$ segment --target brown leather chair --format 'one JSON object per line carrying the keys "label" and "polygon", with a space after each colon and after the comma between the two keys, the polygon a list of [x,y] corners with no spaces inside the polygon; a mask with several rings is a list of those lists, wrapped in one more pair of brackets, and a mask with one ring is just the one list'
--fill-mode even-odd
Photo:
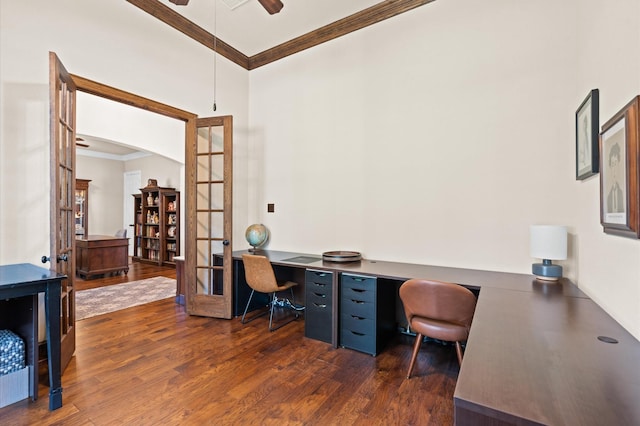
{"label": "brown leather chair", "polygon": [[437,281],[421,279],[410,279],[402,284],[399,291],[409,326],[417,334],[407,377],[410,378],[424,335],[436,339],[455,342],[458,360],[462,364],[462,351],[460,342],[467,340],[476,304],[476,297],[471,291],[459,285]]}
{"label": "brown leather chair", "polygon": [[[286,300],[278,299],[277,293],[286,290],[290,290],[293,304],[288,306],[295,307],[293,288],[297,283],[289,281],[279,283],[276,278],[271,264],[268,258],[264,256],[248,254],[242,255],[244,265],[246,282],[252,289],[249,299],[246,306],[241,320],[242,324],[247,323],[270,312],[269,327],[269,331],[273,331],[300,317],[296,311],[289,320],[280,324],[276,327],[273,327],[273,313],[276,306],[282,301],[282,305],[287,306]],[[259,313],[250,318],[246,319],[247,312],[251,303],[255,291],[259,292],[269,294],[270,300],[268,306],[270,305],[270,309]]]}

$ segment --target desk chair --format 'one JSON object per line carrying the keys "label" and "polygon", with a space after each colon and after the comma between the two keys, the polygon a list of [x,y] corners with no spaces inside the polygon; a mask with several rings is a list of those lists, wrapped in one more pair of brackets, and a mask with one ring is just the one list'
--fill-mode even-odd
{"label": "desk chair", "polygon": [[[288,320],[273,328],[273,313],[276,305],[283,306],[295,306],[293,288],[297,283],[288,281],[281,283],[277,281],[271,264],[268,258],[264,256],[247,254],[242,254],[245,272],[246,281],[252,290],[241,320],[242,324],[247,323],[261,316],[265,315],[267,311],[262,312],[246,320],[247,312],[254,294],[256,291],[270,295],[270,308],[269,331],[273,331],[295,320],[300,316],[297,312]],[[277,298],[277,293],[286,290],[290,290],[292,298],[292,305],[286,301]]]}
{"label": "desk chair", "polygon": [[459,363],[461,366],[463,356],[460,342],[467,340],[476,304],[476,297],[471,291],[459,285],[436,281],[420,279],[410,279],[401,285],[399,292],[410,328],[417,333],[407,377],[410,377],[424,336],[442,340],[455,342],[456,350]]}
{"label": "desk chair", "polygon": [[125,229],[120,229],[115,233],[115,237],[122,238],[126,238],[127,232],[127,230]]}

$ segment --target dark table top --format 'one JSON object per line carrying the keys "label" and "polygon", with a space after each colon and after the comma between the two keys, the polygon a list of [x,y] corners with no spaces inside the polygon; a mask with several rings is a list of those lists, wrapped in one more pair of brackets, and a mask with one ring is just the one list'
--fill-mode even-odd
{"label": "dark table top", "polygon": [[47,269],[30,264],[25,263],[19,264],[4,265],[0,266],[0,289],[9,288],[32,283],[46,282],[55,280],[59,280],[66,277],[66,276]]}
{"label": "dark table top", "polygon": [[[480,295],[455,392],[456,404],[508,421],[524,419],[544,424],[556,425],[638,425],[640,421],[640,343],[594,302],[587,298],[563,297],[556,294],[510,291],[493,288],[482,288]],[[598,340],[599,335],[617,339],[618,344],[606,343]]]}
{"label": "dark table top", "polygon": [[[564,295],[576,297],[589,297],[567,279],[561,279],[559,283],[551,284],[536,280],[533,275],[458,268],[364,259],[356,262],[330,262],[322,261],[322,255],[265,250],[254,254],[266,255],[273,264],[302,268],[326,270],[365,275],[373,275],[377,277],[403,281],[413,278],[424,278],[456,283],[471,288],[479,289],[488,287],[530,292],[546,291],[551,292],[560,292]],[[233,252],[233,257],[240,260],[243,253],[249,253],[247,250]]]}

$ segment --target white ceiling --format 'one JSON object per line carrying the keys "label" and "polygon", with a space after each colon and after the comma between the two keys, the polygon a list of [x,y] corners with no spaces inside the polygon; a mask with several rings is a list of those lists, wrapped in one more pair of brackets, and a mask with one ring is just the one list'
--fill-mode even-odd
{"label": "white ceiling", "polygon": [[282,0],[284,6],[280,12],[270,16],[257,0],[249,0],[232,10],[221,0],[190,0],[187,6],[178,6],[167,0],[159,0],[164,4],[219,38],[247,56],[251,56],[346,17],[381,2],[383,0]]}

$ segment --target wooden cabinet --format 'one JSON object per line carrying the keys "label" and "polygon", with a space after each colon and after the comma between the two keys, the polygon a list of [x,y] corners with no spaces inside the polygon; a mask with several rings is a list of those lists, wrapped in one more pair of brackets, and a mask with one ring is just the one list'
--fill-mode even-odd
{"label": "wooden cabinet", "polygon": [[382,350],[388,339],[393,332],[395,321],[394,314],[389,303],[395,296],[393,292],[395,286],[389,285],[380,285],[380,281],[376,277],[347,274],[341,274],[340,299],[340,346],[367,353],[375,356]]}
{"label": "wooden cabinet", "polygon": [[123,271],[126,275],[128,272],[128,238],[122,238],[110,236],[93,235],[80,239],[76,239],[76,273],[86,280],[90,276]]}
{"label": "wooden cabinet", "polygon": [[83,238],[88,235],[88,207],[89,185],[90,180],[80,179],[76,179],[75,202],[75,235],[81,238]]}
{"label": "wooden cabinet", "polygon": [[173,188],[153,187],[141,188],[141,194],[133,194],[134,198],[135,219],[134,230],[134,255],[133,260],[161,265],[175,265],[174,257],[180,255],[180,193]]}
{"label": "wooden cabinet", "polygon": [[305,336],[314,339],[328,343],[332,343],[333,319],[332,320],[333,310],[333,273],[329,271],[313,270],[307,269],[305,273]]}

